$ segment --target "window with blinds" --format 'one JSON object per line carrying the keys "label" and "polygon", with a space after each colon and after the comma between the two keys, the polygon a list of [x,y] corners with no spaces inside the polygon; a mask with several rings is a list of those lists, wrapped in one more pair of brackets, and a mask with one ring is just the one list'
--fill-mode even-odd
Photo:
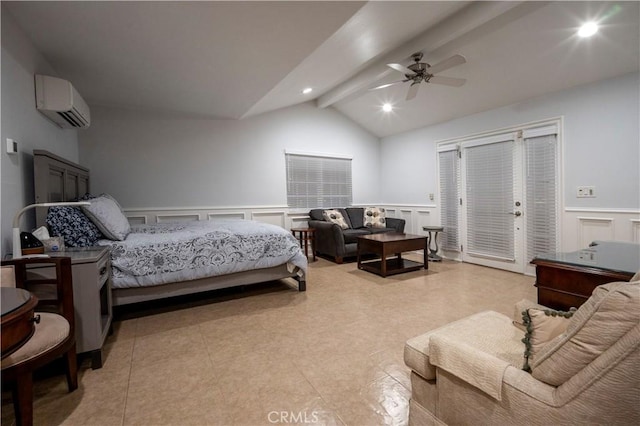
{"label": "window with blinds", "polygon": [[557,150],[557,135],[553,134],[524,139],[526,172],[525,184],[526,188],[526,199],[527,261],[531,260],[537,255],[556,251],[557,237],[557,186],[556,182],[557,170],[556,154]]}
{"label": "window with blinds", "polygon": [[325,157],[286,153],[287,185],[287,201],[290,208],[308,209],[326,207],[343,207],[352,205],[352,159]]}
{"label": "window with blinds", "polygon": [[511,261],[515,260],[514,237],[514,221],[510,214],[513,210],[514,202],[513,196],[514,190],[514,169],[513,160],[514,140],[505,141],[474,146],[465,149],[463,153],[465,157],[466,188],[467,232],[467,246],[465,250],[471,254]]}
{"label": "window with blinds", "polygon": [[438,152],[439,170],[440,202],[441,225],[443,228],[441,235],[441,245],[442,249],[452,251],[460,251],[458,215],[459,203],[459,162],[457,150]]}

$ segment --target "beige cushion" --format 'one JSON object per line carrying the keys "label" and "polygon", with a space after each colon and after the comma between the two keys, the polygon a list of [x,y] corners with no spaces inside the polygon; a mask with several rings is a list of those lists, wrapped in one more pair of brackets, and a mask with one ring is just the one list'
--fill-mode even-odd
{"label": "beige cushion", "polygon": [[542,349],[532,364],[532,375],[539,380],[554,386],[558,386],[564,383],[591,363],[640,322],[640,282],[618,282],[610,283],[597,287],[590,298],[576,311],[564,333],[557,337]]}
{"label": "beige cushion", "polygon": [[640,281],[640,271],[638,271],[630,280],[630,282],[636,281]]}
{"label": "beige cushion", "polygon": [[367,207],[364,211],[364,225],[367,227],[382,228],[386,228],[386,213],[384,208],[374,207]]}
{"label": "beige cushion", "polygon": [[529,364],[535,359],[536,354],[552,340],[564,332],[574,311],[568,312],[563,312],[547,309],[530,308],[525,310],[523,314],[526,331],[525,337],[523,341],[525,344],[525,355],[524,353],[525,363],[523,369],[530,372]]}
{"label": "beige cushion", "polygon": [[3,369],[10,367],[18,363],[26,361],[39,355],[53,348],[63,342],[69,334],[70,328],[69,324],[65,318],[57,314],[42,312],[35,313],[41,317],[40,323],[36,324],[34,334],[29,341],[15,352],[2,360],[1,364]]}
{"label": "beige cushion", "polygon": [[404,351],[404,360],[405,364],[424,379],[433,380],[436,376],[436,368],[430,361],[430,340],[435,335],[443,335],[471,344],[469,335],[479,335],[481,330],[487,334],[481,337],[485,340],[495,341],[505,339],[517,342],[517,362],[510,355],[509,359],[517,364],[521,362],[521,355],[524,347],[520,341],[525,333],[513,327],[510,318],[494,311],[484,311],[447,324],[442,327],[435,329],[406,341]]}
{"label": "beige cushion", "polygon": [[434,331],[407,340],[404,349],[404,361],[406,365],[423,378],[427,380],[434,380],[436,377],[436,367],[429,362],[429,341]]}
{"label": "beige cushion", "polygon": [[343,229],[348,229],[349,227],[340,211],[336,210],[323,210],[323,218],[327,221],[338,225]]}

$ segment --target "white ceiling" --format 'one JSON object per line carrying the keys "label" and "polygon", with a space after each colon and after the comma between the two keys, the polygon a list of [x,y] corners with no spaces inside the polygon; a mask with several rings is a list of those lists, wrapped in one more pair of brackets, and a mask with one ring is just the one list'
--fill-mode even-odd
{"label": "white ceiling", "polygon": [[[152,2],[3,2],[3,14],[7,9],[62,78],[70,79],[89,104],[176,112],[194,116],[238,119],[315,99],[318,107],[333,107],[378,136],[385,136],[509,104],[558,90],[639,70],[640,59],[640,2],[446,2],[426,1],[400,2]],[[410,63],[409,56],[416,51],[424,52],[424,61],[433,64],[454,54],[463,54],[468,62],[441,74],[469,80],[462,88],[423,84],[416,99],[404,101],[408,86],[400,85],[372,92],[368,88],[403,77],[384,65],[388,62]],[[574,33],[586,19],[600,22],[601,30],[591,39],[579,39]],[[393,103],[396,109],[386,117],[379,108],[384,101]],[[302,96],[301,89],[308,86],[315,88],[311,94]]]}

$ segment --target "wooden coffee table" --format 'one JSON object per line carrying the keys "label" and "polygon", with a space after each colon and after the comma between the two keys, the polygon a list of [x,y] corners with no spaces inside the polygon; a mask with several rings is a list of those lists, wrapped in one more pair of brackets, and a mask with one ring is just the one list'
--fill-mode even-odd
{"label": "wooden coffee table", "polygon": [[[419,270],[420,268],[428,269],[426,237],[424,236],[400,233],[381,233],[358,237],[357,260],[358,269],[369,271],[384,277],[390,275]],[[423,263],[417,262],[402,258],[401,253],[416,250],[423,250]],[[369,261],[362,261],[362,255],[370,253],[378,255],[380,259]],[[388,260],[387,257],[395,254],[397,256]]]}

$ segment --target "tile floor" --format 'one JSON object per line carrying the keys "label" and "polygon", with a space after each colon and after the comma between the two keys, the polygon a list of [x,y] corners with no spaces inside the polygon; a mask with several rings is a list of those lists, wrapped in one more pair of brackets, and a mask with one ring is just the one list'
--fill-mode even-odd
{"label": "tile floor", "polygon": [[[339,265],[321,259],[310,264],[307,291],[302,294],[281,282],[250,287],[248,291],[216,293],[205,301],[183,303],[135,314],[124,312],[114,324],[115,333],[106,340],[104,368],[92,371],[87,359],[80,365],[78,390],[68,394],[63,374],[36,381],[35,388],[34,416],[36,425],[248,425],[297,424],[338,425],[402,425],[407,423],[410,392],[409,373],[403,362],[403,343],[409,338],[473,313],[489,309],[511,315],[514,303],[523,298],[535,299],[534,278],[493,269],[452,262],[430,263],[430,269],[384,278],[357,269],[355,263]],[[10,393],[2,396],[2,426],[14,423]]]}

